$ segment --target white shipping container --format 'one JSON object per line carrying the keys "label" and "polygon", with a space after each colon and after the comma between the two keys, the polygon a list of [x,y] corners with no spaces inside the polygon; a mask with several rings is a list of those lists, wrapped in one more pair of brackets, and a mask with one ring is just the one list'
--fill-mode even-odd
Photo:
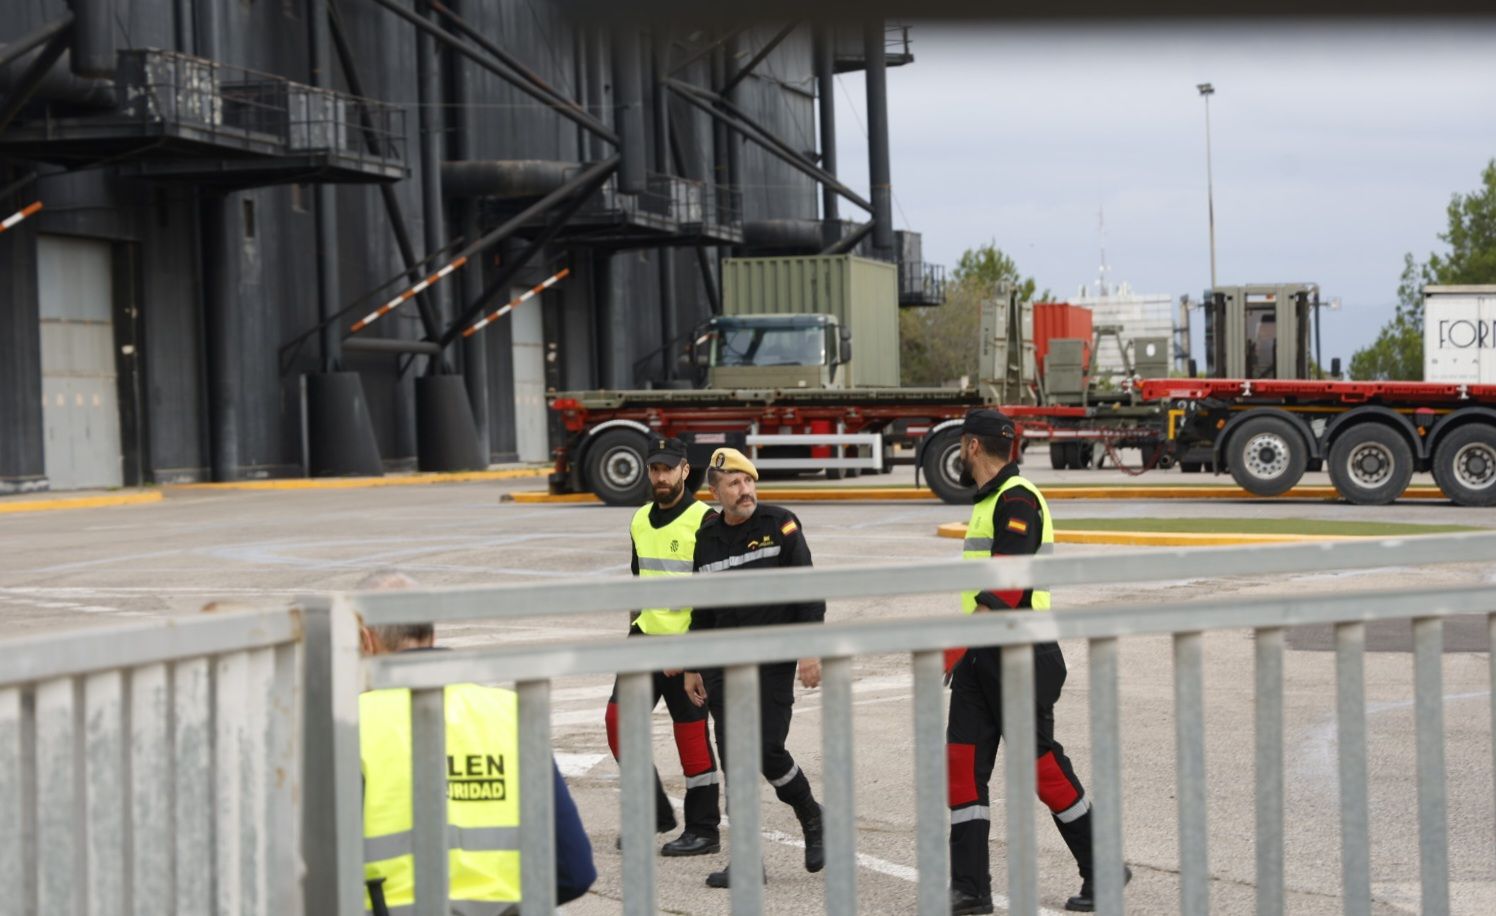
{"label": "white shipping container", "polygon": [[1430,286],[1425,289],[1424,342],[1424,377],[1425,381],[1477,384],[1496,384],[1496,286]]}

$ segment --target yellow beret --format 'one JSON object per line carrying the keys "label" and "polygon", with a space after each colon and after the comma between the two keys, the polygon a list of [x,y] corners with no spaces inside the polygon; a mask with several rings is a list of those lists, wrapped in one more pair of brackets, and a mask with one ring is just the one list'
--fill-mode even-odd
{"label": "yellow beret", "polygon": [[735,471],[740,471],[747,474],[756,481],[760,478],[757,469],[747,457],[737,449],[724,447],[715,450],[710,460],[710,467],[722,472]]}

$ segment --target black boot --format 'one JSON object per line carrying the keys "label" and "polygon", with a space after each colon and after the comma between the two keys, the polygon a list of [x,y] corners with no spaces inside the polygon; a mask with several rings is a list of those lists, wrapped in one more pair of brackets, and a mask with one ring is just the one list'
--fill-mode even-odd
{"label": "black boot", "polygon": [[958,889],[951,889],[951,910],[952,916],[968,916],[968,914],[992,914],[995,910],[990,896],[978,897]]}
{"label": "black boot", "polygon": [[805,842],[805,869],[812,874],[821,871],[825,864],[822,805],[812,801],[794,810],[801,824]]}
{"label": "black boot", "polygon": [[[1091,877],[1083,878],[1081,889],[1078,894],[1069,898],[1065,908],[1070,911],[1085,912],[1093,912],[1095,908],[1095,899],[1093,881]],[[1132,874],[1130,868],[1124,865],[1124,886],[1131,881]]]}
{"label": "black boot", "polygon": [[660,851],[664,857],[684,857],[718,853],[721,847],[719,834],[710,834],[699,832],[688,827],[679,837],[663,845]]}

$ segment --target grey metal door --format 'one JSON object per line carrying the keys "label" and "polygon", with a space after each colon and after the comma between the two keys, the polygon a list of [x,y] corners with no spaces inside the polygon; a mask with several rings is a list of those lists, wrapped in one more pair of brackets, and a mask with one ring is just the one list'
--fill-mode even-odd
{"label": "grey metal door", "polygon": [[[549,452],[545,375],[542,298],[537,296],[516,307],[511,314],[513,380],[515,405],[516,450],[518,459],[525,462],[544,462]],[[525,289],[515,289],[514,296],[522,295]]]}
{"label": "grey metal door", "polygon": [[112,255],[110,243],[69,237],[43,235],[38,237],[38,264],[46,474],[53,490],[121,486],[123,482],[121,438],[112,315]]}

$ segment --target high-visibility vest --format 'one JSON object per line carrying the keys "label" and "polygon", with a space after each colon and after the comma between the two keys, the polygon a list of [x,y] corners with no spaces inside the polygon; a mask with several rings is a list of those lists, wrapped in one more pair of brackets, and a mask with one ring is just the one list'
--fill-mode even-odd
{"label": "high-visibility vest", "polygon": [[[1054,529],[1047,503],[1039,489],[1022,477],[1015,475],[994,491],[974,505],[964,542],[963,560],[989,560],[996,533],[994,529],[994,516],[997,502],[1006,491],[1016,487],[1023,487],[1033,494],[1040,509],[1041,519],[1041,545],[1038,553],[1053,552]],[[1048,610],[1051,606],[1050,591],[1033,589],[1030,604],[1034,610]],[[976,591],[962,592],[962,608],[964,613],[971,614],[977,609]]]}
{"label": "high-visibility vest", "polygon": [[[449,897],[454,912],[494,912],[521,900],[520,833],[520,782],[517,696],[510,690],[460,683],[444,688],[448,807]],[[392,913],[413,905],[415,888],[411,761],[412,753],[411,703],[409,689],[382,689],[360,695],[360,751],[363,776],[364,872],[366,881],[383,878],[383,896]],[[365,910],[373,910],[366,895]]]}
{"label": "high-visibility vest", "polygon": [[[641,577],[654,576],[686,575],[692,573],[695,539],[703,518],[709,511],[705,503],[693,502],[674,521],[656,530],[648,520],[652,504],[646,504],[636,512],[631,523],[631,531]],[[691,608],[652,608],[641,611],[635,623],[644,634],[665,635],[683,633],[690,628]]]}

